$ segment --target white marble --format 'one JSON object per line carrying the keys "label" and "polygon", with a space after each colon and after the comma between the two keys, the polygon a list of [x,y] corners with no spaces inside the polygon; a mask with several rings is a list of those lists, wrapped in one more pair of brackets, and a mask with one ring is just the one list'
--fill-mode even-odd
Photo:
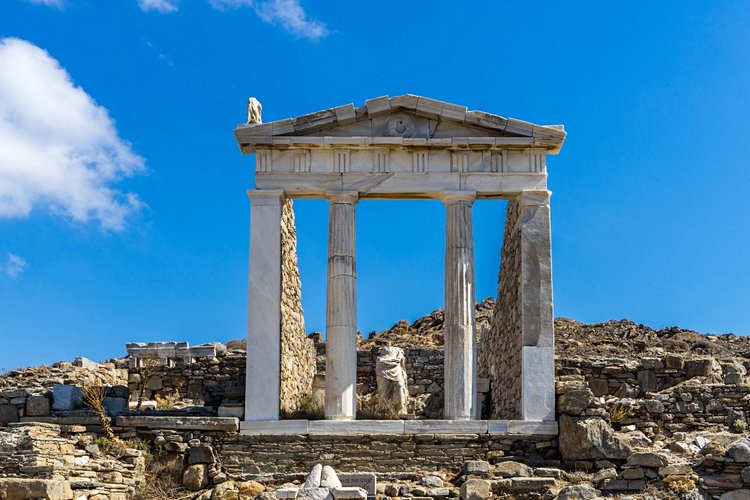
{"label": "white marble", "polygon": [[389,434],[404,434],[404,421],[398,420],[348,420],[344,421],[326,420],[309,421],[309,433],[319,435],[346,435],[357,434],[366,435]]}
{"label": "white marble", "polygon": [[326,324],[326,387],[324,412],[327,420],[343,420],[354,419],[356,415],[356,277],[356,205],[358,198],[357,192],[330,192],[327,197],[330,203],[329,218],[327,289]]}
{"label": "white marble", "polygon": [[523,435],[556,436],[558,435],[558,425],[556,421],[533,421],[511,420],[507,422],[508,434]]}
{"label": "white marble", "polygon": [[275,493],[276,498],[283,500],[294,500],[297,496],[300,488],[278,488]]}
{"label": "white marble", "polygon": [[554,347],[522,346],[522,402],[521,406],[523,419],[533,421],[539,420],[546,421],[555,419],[555,391],[554,368]]}
{"label": "white marble", "polygon": [[523,420],[555,420],[554,368],[554,338],[552,272],[551,258],[550,193],[546,191],[526,192],[519,196],[521,232],[521,289],[522,381],[522,395],[521,410]]}
{"label": "white marble", "polygon": [[257,421],[246,421],[240,422],[240,434],[247,435],[276,435],[299,434],[303,435],[308,434],[309,430],[308,426],[309,420],[279,420]]}
{"label": "white marble", "polygon": [[470,420],[414,420],[404,422],[405,430],[405,434],[486,434],[488,431],[488,421]]}
{"label": "white marble", "polygon": [[446,206],[445,302],[444,342],[445,346],[445,401],[444,414],[446,419],[455,420],[466,420],[474,418],[476,374],[476,360],[474,258],[472,219],[472,206],[476,192],[445,192],[443,201]]}
{"label": "white marble", "polygon": [[281,244],[281,216],[284,191],[251,191],[247,192],[251,201],[250,230],[250,247],[247,356],[246,365],[245,420],[278,420],[280,403],[279,395],[280,384]]}

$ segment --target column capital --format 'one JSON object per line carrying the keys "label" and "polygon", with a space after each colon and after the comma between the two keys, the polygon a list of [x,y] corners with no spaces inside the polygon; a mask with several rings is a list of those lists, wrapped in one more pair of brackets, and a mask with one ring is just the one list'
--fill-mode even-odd
{"label": "column capital", "polygon": [[259,190],[255,189],[253,190],[247,190],[247,194],[252,206],[260,206],[277,205],[282,204],[285,198],[285,194],[283,190]]}
{"label": "column capital", "polygon": [[355,205],[359,202],[359,193],[356,191],[327,191],[325,194],[326,198],[331,204],[335,203],[339,203]]}
{"label": "column capital", "polygon": [[445,191],[442,196],[442,201],[446,206],[451,205],[457,203],[466,203],[472,205],[476,198],[476,191],[468,191],[452,190],[450,191]]}
{"label": "column capital", "polygon": [[540,206],[549,205],[552,192],[548,191],[523,191],[515,198],[519,203],[524,206]]}

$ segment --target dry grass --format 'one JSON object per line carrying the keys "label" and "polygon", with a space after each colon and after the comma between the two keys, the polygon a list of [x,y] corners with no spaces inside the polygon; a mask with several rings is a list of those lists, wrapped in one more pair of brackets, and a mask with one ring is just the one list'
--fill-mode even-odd
{"label": "dry grass", "polygon": [[628,417],[633,413],[633,406],[614,405],[609,411],[610,417],[613,422],[619,422],[626,419]]}
{"label": "dry grass", "polygon": [[107,438],[116,445],[124,447],[124,443],[118,438],[114,434],[111,427],[109,419],[106,414],[103,404],[106,394],[106,390],[101,384],[93,384],[83,388],[83,400],[86,405],[93,409],[97,416]]}
{"label": "dry grass", "polygon": [[386,406],[381,404],[377,392],[364,395],[357,395],[357,418],[364,420],[399,420],[400,418],[398,414],[392,406]]}
{"label": "dry grass", "polygon": [[166,452],[159,450],[147,456],[146,465],[146,480],[139,486],[133,499],[138,500],[180,500],[194,498],[197,494],[188,492],[182,487],[181,478],[183,469],[182,456],[171,456]]}

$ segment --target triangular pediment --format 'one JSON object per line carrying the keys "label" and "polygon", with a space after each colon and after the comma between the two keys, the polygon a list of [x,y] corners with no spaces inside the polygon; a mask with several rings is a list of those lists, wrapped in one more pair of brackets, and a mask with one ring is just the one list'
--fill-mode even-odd
{"label": "triangular pediment", "polygon": [[386,137],[415,139],[481,138],[485,137],[522,138],[543,141],[549,149],[558,151],[566,135],[562,126],[543,126],[512,118],[508,118],[481,111],[469,111],[466,107],[414,95],[408,94],[391,98],[386,96],[367,100],[364,106],[356,107],[351,104],[340,106],[293,118],[266,123],[240,125],[235,131],[235,135],[243,151],[261,138],[300,137],[335,137],[339,138]]}

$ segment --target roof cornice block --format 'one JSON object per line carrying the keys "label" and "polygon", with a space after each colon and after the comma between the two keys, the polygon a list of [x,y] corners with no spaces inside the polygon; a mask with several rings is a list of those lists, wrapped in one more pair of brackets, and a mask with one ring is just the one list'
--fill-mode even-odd
{"label": "roof cornice block", "polygon": [[[466,107],[412,94],[391,97],[383,96],[366,100],[364,106],[355,107],[352,103],[295,117],[267,123],[240,125],[235,130],[235,136],[244,153],[253,152],[253,145],[270,144],[296,144],[305,142],[296,140],[308,135],[337,136],[336,141],[321,141],[326,144],[350,144],[354,146],[363,144],[363,140],[352,140],[356,137],[368,137],[364,144],[423,144],[425,141],[395,141],[396,137],[387,137],[382,141],[374,139],[382,135],[382,124],[379,128],[375,125],[384,115],[402,113],[417,115],[414,119],[421,120],[428,119],[433,131],[440,123],[453,123],[463,127],[464,134],[471,137],[484,135],[505,139],[497,143],[514,144],[513,138],[518,139],[515,143],[521,145],[529,142],[520,139],[531,139],[530,143],[545,148],[551,153],[558,153],[566,136],[563,125],[538,125],[525,121],[475,110],[469,111]],[[427,137],[427,145],[441,137],[433,138],[431,133]],[[295,137],[290,141],[276,141],[282,137]],[[458,141],[454,137],[453,144],[472,141]],[[337,131],[333,130],[345,126],[352,127]],[[361,122],[370,119],[372,124]]]}

